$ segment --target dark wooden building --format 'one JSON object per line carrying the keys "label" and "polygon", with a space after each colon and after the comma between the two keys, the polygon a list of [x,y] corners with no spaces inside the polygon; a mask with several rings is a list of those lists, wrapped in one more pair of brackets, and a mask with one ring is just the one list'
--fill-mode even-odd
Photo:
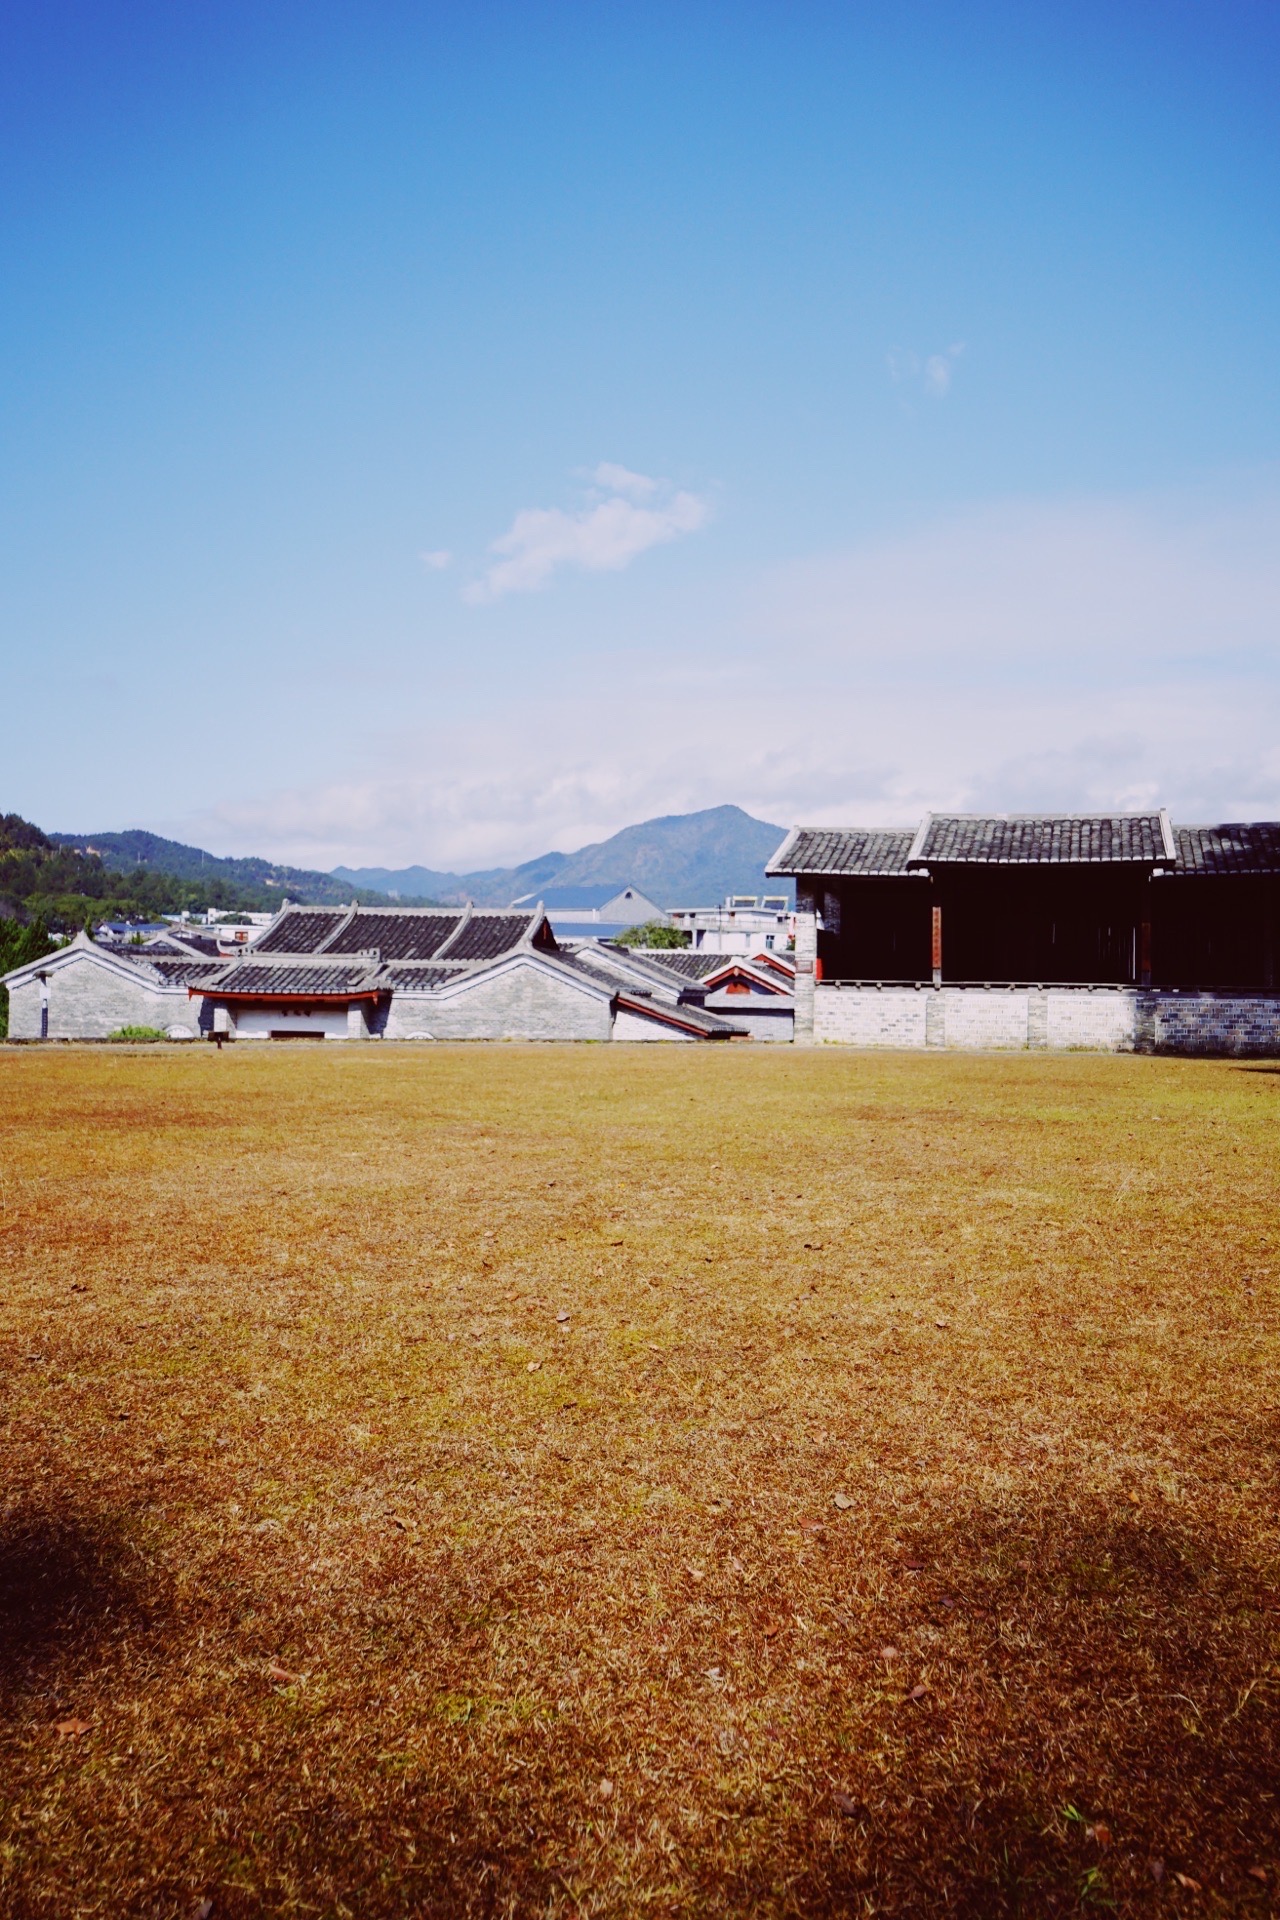
{"label": "dark wooden building", "polygon": [[1175,828],[1159,813],[982,816],[927,814],[916,831],[794,829],[768,868],[769,874],[796,878],[798,911],[818,915],[816,977],[842,981],[962,984],[1123,985],[1263,991],[1276,989],[1280,896],[1280,823]]}

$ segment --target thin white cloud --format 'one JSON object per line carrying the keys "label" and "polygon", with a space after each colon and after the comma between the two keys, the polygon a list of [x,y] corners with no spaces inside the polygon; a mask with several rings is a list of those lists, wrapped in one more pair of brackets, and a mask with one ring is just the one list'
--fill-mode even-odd
{"label": "thin white cloud", "polygon": [[[596,469],[595,478],[603,484],[607,477],[614,490],[606,499],[597,498],[575,511],[533,508],[518,512],[509,531],[492,542],[489,550],[499,557],[481,578],[464,589],[463,598],[472,603],[484,603],[511,593],[534,592],[546,587],[557,572],[567,568],[590,572],[623,570],[643,552],[697,530],[707,521],[708,501],[689,491],[672,492],[661,483],[605,463]],[[652,505],[641,505],[633,496],[642,491],[661,497]]]}
{"label": "thin white cloud", "polygon": [[423,551],[420,555],[421,564],[428,571],[441,571],[446,569],[451,565],[453,556],[449,550]]}
{"label": "thin white cloud", "polygon": [[609,492],[622,494],[642,500],[650,498],[658,490],[661,483],[651,477],[636,473],[620,465],[609,462],[600,462],[595,469],[592,477],[598,486]]}

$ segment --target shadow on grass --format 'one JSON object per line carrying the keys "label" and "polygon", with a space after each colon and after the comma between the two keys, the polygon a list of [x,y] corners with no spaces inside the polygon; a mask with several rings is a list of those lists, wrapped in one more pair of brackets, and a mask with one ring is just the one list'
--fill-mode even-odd
{"label": "shadow on grass", "polygon": [[0,1715],[12,1712],[27,1692],[99,1657],[109,1644],[155,1616],[155,1605],[145,1603],[133,1573],[127,1541],[115,1519],[76,1512],[60,1514],[26,1507],[0,1520]]}

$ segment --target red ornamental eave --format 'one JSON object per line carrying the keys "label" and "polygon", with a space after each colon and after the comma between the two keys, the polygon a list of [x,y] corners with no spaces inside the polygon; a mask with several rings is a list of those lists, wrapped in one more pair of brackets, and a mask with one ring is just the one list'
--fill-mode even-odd
{"label": "red ornamental eave", "polygon": [[212,989],[188,986],[188,997],[206,997],[222,1001],[269,1006],[308,1003],[349,1004],[360,1001],[375,1001],[381,997],[379,989],[334,993],[309,992],[285,993],[236,992],[219,988]]}

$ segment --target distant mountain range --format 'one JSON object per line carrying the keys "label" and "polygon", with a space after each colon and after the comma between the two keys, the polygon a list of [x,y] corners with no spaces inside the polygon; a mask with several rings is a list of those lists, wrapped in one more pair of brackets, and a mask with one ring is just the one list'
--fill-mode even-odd
{"label": "distant mountain range", "polygon": [[347,904],[353,895],[350,883],[329,873],[295,868],[254,857],[227,858],[141,830],[84,834],[59,833],[48,836],[56,845],[99,856],[105,868],[127,875],[143,872],[163,873],[199,885],[221,880],[236,888],[252,890],[263,908],[277,904],[285,897],[312,904]]}
{"label": "distant mountain range", "polygon": [[311,904],[335,904],[393,896],[407,904],[473,902],[482,906],[543,898],[564,907],[596,907],[626,885],[636,886],[661,907],[713,904],[729,893],[785,892],[788,883],[766,880],[763,866],[784,839],[785,830],[728,805],[688,814],[661,817],[628,828],[573,853],[553,852],[515,866],[460,873],[417,866],[399,869],[337,867],[331,873],[297,868],[255,857],[223,857],[143,830],[47,836],[57,846],[99,856],[103,867],[126,876],[167,875],[200,887],[223,883],[266,907],[287,898]]}
{"label": "distant mountain range", "polygon": [[336,867],[332,877],[357,887],[405,897],[428,896],[447,904],[472,899],[477,905],[506,905],[521,899],[553,898],[560,905],[596,905],[627,884],[638,888],[662,908],[712,904],[731,893],[788,892],[788,883],[766,879],[763,867],[785,838],[785,828],[754,818],[736,806],[728,805],[683,815],[664,816],[624,829],[608,839],[568,854],[552,852],[516,866],[460,874],[417,866],[400,869]]}

